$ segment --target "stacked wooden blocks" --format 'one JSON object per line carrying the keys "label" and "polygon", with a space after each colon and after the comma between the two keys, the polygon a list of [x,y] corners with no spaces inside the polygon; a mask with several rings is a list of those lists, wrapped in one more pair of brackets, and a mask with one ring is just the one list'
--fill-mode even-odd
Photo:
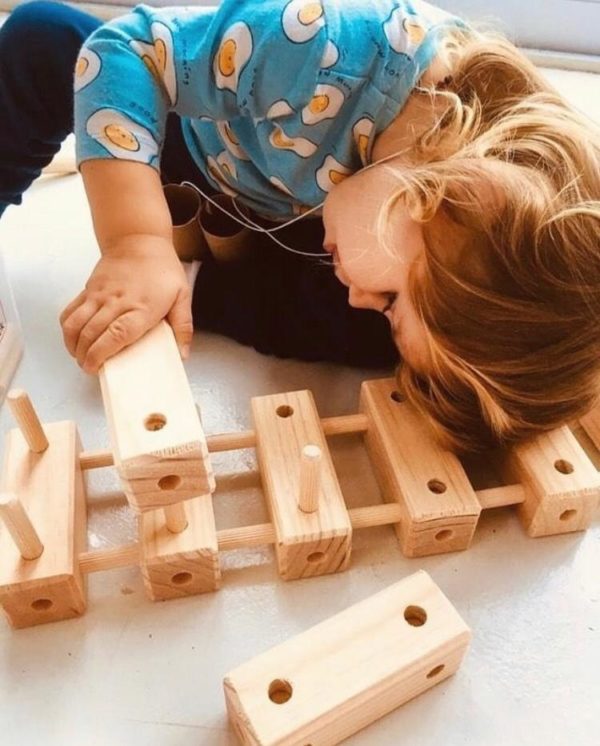
{"label": "stacked wooden blocks", "polygon": [[[111,451],[83,452],[74,422],[41,425],[25,394],[15,391],[8,397],[20,427],[10,432],[6,442],[0,511],[7,528],[0,535],[0,600],[13,626],[20,627],[72,617],[85,611],[85,574],[138,563],[149,598],[162,600],[216,590],[221,582],[219,551],[274,543],[279,573],[286,580],[342,571],[349,565],[353,530],[393,524],[405,556],[417,557],[469,548],[482,509],[515,504],[530,536],[544,536],[583,530],[589,526],[600,495],[600,475],[582,446],[566,426],[506,453],[503,463],[503,486],[475,491],[458,458],[435,443],[423,421],[400,395],[392,378],[362,383],[360,414],[320,419],[310,392],[302,391],[253,398],[254,430],[205,437],[170,327],[164,322],[137,343],[108,361],[101,372],[101,385],[113,445]],[[208,452],[256,447],[270,523],[217,531],[213,511],[214,477]],[[139,542],[95,551],[86,550],[84,471],[115,464],[127,499],[140,520]],[[361,432],[385,503],[347,510],[326,439]],[[581,421],[590,438],[600,449],[600,408]]]}

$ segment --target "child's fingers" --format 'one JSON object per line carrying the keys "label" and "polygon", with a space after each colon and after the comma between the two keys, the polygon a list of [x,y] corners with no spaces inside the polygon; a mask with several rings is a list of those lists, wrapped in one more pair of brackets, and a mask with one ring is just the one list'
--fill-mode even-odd
{"label": "child's fingers", "polygon": [[184,359],[188,357],[193,335],[193,324],[189,292],[179,292],[175,303],[167,316],[167,320],[173,330],[181,355]]}
{"label": "child's fingers", "polygon": [[88,349],[87,353],[81,365],[84,370],[89,373],[96,373],[104,362],[119,351],[137,340],[153,325],[150,319],[138,311],[127,311],[113,320]]}
{"label": "child's fingers", "polygon": [[62,325],[67,318],[83,303],[86,297],[86,291],[84,290],[66,306],[59,316],[59,323]]}
{"label": "child's fingers", "polygon": [[124,313],[124,309],[113,302],[108,301],[102,306],[97,311],[85,324],[80,330],[76,345],[75,356],[79,365],[82,366],[90,348],[114,320]]}
{"label": "child's fingers", "polygon": [[98,309],[98,303],[96,300],[86,299],[79,305],[68,315],[65,314],[61,315],[61,320],[64,342],[70,354],[75,357],[79,337],[81,330],[95,314]]}

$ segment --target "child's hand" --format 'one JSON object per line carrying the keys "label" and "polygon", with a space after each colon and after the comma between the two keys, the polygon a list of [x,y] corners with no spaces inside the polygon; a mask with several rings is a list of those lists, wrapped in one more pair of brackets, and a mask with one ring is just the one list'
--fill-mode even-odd
{"label": "child's hand", "polygon": [[135,341],[164,318],[171,324],[183,358],[187,356],[193,333],[190,291],[186,276],[172,246],[166,240],[155,237],[136,236],[125,239],[104,254],[92,272],[84,290],[69,304],[60,317],[66,348],[87,373],[96,373],[105,360]]}

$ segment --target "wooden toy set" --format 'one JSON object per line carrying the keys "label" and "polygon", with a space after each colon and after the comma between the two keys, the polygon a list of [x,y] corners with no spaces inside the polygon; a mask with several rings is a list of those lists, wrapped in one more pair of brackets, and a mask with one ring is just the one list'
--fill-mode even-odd
{"label": "wooden toy set", "polygon": [[[600,473],[567,426],[508,453],[504,466],[505,486],[475,491],[459,460],[433,442],[424,423],[396,391],[393,378],[363,382],[359,414],[320,419],[310,392],[300,391],[253,398],[251,402],[255,428],[249,431],[205,437],[171,330],[164,322],[134,345],[107,362],[99,376],[111,434],[112,452],[84,452],[73,421],[41,425],[25,392],[10,392],[9,402],[20,427],[7,434],[0,511],[6,527],[0,542],[0,600],[14,628],[69,618],[81,614],[86,606],[85,575],[92,572],[139,563],[147,592],[154,601],[217,590],[221,581],[218,551],[270,543],[275,545],[279,574],[287,580],[338,572],[349,566],[353,530],[387,524],[394,525],[405,556],[417,557],[469,548],[482,509],[515,504],[530,536],[542,536],[583,530],[590,524],[600,491]],[[208,452],[256,447],[271,523],[221,530],[216,529],[211,496],[216,484]],[[139,514],[140,536],[138,543],[93,551],[86,549],[85,471],[115,464],[130,506]],[[347,433],[362,433],[386,503],[347,510],[325,439]],[[600,447],[600,409],[581,421],[592,440]]]}
{"label": "wooden toy set", "polygon": [[[274,543],[280,576],[288,580],[342,571],[349,565],[353,530],[393,524],[405,556],[417,557],[469,548],[482,509],[516,504],[527,532],[534,537],[584,530],[589,526],[600,495],[600,473],[567,426],[510,451],[503,459],[504,486],[475,491],[459,459],[434,443],[424,422],[396,390],[394,379],[367,381],[362,384],[359,414],[320,419],[310,392],[300,391],[252,398],[254,430],[205,437],[171,329],[163,323],[106,363],[99,376],[111,437],[111,451],[84,452],[74,421],[41,424],[26,393],[15,389],[7,397],[19,427],[7,433],[0,498],[0,517],[6,529],[0,534],[0,600],[11,624],[18,628],[75,617],[86,611],[86,574],[138,563],[150,599],[161,600],[217,590],[221,581],[218,551]],[[458,670],[471,634],[460,616],[425,572],[418,572],[235,669],[223,681],[230,721],[243,744],[298,746],[335,744]],[[209,453],[255,447],[271,522],[223,530],[216,529],[212,498],[216,484]],[[116,466],[128,502],[139,517],[139,542],[91,552],[87,548],[85,474],[89,469]],[[348,510],[338,483],[326,438],[361,432],[386,503]],[[591,442],[600,450],[600,408],[580,421]]]}

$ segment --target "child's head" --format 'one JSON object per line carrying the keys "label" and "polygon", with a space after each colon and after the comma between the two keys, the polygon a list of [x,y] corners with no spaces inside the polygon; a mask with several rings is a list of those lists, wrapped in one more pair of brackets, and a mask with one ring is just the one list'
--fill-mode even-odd
{"label": "child's head", "polygon": [[[600,130],[572,109],[558,96],[529,62],[508,42],[487,36],[464,34],[452,44],[452,80],[445,91],[429,92],[436,107],[442,102],[446,114],[418,141],[413,168],[395,168],[382,164],[371,170],[386,174],[382,188],[386,197],[378,222],[390,258],[386,267],[389,292],[399,292],[397,329],[404,335],[401,351],[407,354],[398,374],[404,394],[429,418],[444,441],[457,450],[474,450],[515,442],[570,421],[588,410],[600,395]],[[343,281],[356,270],[339,251]],[[384,283],[361,286],[385,298]],[[382,309],[375,296],[360,305]],[[393,175],[395,188],[384,184]]]}

